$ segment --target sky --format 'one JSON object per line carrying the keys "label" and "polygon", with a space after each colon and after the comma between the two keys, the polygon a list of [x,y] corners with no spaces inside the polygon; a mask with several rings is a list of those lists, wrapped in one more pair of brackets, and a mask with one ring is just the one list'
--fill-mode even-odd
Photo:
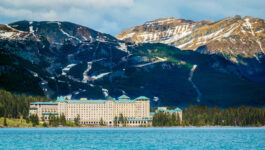
{"label": "sky", "polygon": [[145,22],[160,18],[172,17],[197,21],[204,20],[210,20],[217,21],[227,17],[233,17],[236,15],[257,17],[260,18],[265,19],[265,0],[0,0],[0,24],[5,24],[21,20],[38,21],[68,21],[86,26],[99,31],[110,34],[114,36],[124,30],[134,26],[143,24]]}

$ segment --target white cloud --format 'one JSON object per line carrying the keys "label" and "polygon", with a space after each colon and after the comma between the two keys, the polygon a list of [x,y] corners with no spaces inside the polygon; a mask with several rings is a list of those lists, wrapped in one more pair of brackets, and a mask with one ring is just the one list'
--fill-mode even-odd
{"label": "white cloud", "polygon": [[16,9],[16,10],[14,9],[4,8],[0,6],[0,14],[4,16],[11,17],[18,17],[29,16],[29,15],[33,13],[29,10],[25,9]]}
{"label": "white cloud", "polygon": [[20,20],[34,20],[38,21],[43,20],[52,21],[56,20],[63,21],[68,21],[87,26],[94,29],[114,35],[118,34],[122,30],[127,29],[133,26],[142,24],[147,21],[163,17],[171,17],[195,20],[195,21],[202,20],[219,20],[224,18],[233,16],[238,14],[243,16],[247,15],[255,17],[265,18],[265,0],[254,0],[250,1],[246,0],[224,0],[220,1],[204,0],[0,0],[0,23],[7,23]]}
{"label": "white cloud", "polygon": [[54,8],[73,7],[93,8],[102,8],[121,7],[128,7],[132,5],[133,5],[133,0],[1,0],[1,2],[2,4],[14,7],[35,7],[33,8],[39,7],[44,8],[42,7],[49,8],[54,9]]}

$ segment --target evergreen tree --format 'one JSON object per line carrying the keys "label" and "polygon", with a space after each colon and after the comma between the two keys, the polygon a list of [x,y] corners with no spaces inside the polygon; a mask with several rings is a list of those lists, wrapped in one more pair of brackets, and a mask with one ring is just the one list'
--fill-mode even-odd
{"label": "evergreen tree", "polygon": [[114,126],[117,126],[118,124],[118,117],[116,115],[114,118]]}
{"label": "evergreen tree", "polygon": [[43,127],[48,127],[47,123],[45,121],[43,124]]}
{"label": "evergreen tree", "polygon": [[105,125],[104,124],[102,117],[100,120],[100,124],[99,122],[100,126],[101,126]]}
{"label": "evergreen tree", "polygon": [[50,113],[48,119],[49,117],[49,124],[51,127],[52,123],[52,115]]}
{"label": "evergreen tree", "polygon": [[80,117],[79,113],[75,119],[74,117],[74,122],[76,126],[79,126],[80,124]]}
{"label": "evergreen tree", "polygon": [[5,116],[4,119],[4,126],[8,126],[7,121]]}
{"label": "evergreen tree", "polygon": [[118,119],[121,124],[122,124],[124,123],[124,119],[123,114],[120,114],[119,117],[119,119]]}
{"label": "evergreen tree", "polygon": [[66,126],[66,119],[64,114],[63,113],[60,117],[60,123],[62,126]]}

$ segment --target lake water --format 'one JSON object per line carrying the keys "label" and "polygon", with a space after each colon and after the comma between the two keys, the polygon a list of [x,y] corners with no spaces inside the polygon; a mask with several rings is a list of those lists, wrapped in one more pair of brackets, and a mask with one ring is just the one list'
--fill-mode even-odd
{"label": "lake water", "polygon": [[248,150],[253,149],[265,149],[265,128],[24,128],[0,128],[0,149],[95,149],[99,150],[122,149],[134,149],[138,150],[149,149],[157,149],[161,150],[168,149],[172,150],[179,149],[222,149],[244,149]]}

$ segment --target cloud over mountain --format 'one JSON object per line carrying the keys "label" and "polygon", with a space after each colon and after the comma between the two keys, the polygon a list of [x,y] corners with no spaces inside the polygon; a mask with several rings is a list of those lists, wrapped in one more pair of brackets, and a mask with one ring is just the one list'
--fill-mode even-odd
{"label": "cloud over mountain", "polygon": [[71,21],[105,32],[115,35],[121,31],[135,25],[141,24],[147,20],[152,20],[156,18],[166,17],[185,18],[183,19],[200,20],[204,19],[213,20],[219,20],[229,16],[240,15],[245,16],[247,15],[255,17],[264,18],[265,11],[263,7],[265,5],[265,1],[261,0],[247,1],[235,0],[231,1],[227,0],[220,1],[202,0],[198,1],[194,0],[189,1],[179,0],[106,0],[30,0],[0,0],[0,19],[1,23],[7,23],[19,20],[50,20]]}

